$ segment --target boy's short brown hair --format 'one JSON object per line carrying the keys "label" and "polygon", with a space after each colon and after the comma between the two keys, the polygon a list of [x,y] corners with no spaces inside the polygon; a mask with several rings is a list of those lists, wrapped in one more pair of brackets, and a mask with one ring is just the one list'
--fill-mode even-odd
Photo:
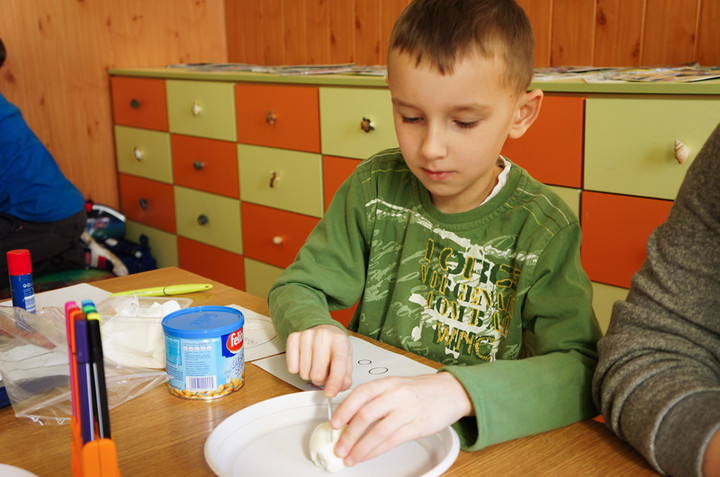
{"label": "boy's short brown hair", "polygon": [[414,0],[402,13],[396,21],[392,32],[388,52],[395,50],[417,56],[417,64],[426,59],[442,73],[451,73],[458,56],[471,53],[474,49],[487,58],[499,53],[506,66],[504,84],[521,92],[526,90],[532,78],[534,61],[533,56],[534,38],[530,22],[521,7],[513,0]]}

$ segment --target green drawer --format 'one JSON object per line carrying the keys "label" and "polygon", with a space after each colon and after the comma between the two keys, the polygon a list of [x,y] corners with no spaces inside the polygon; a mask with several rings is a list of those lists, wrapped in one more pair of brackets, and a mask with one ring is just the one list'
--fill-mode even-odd
{"label": "green drawer", "polygon": [[122,126],[115,126],[115,147],[118,171],[129,174],[172,184],[173,179],[171,158],[170,137],[168,133]]}
{"label": "green drawer", "polygon": [[[720,99],[597,98],[590,98],[586,102],[585,158],[584,189],[666,199],[674,199],[688,167],[718,122],[720,115]],[[676,139],[684,143],[690,150],[690,156],[684,164],[679,164],[674,157],[674,144]]]}
{"label": "green drawer", "polygon": [[244,263],[246,292],[259,297],[266,298],[269,290],[271,286],[284,269],[271,265],[244,257]]}
{"label": "green drawer", "polygon": [[236,140],[234,89],[234,83],[180,80],[167,80],[166,85],[169,127],[170,132],[189,135],[232,141]]}
{"label": "green drawer", "polygon": [[595,282],[592,282],[593,296],[593,307],[603,335],[607,331],[612,313],[612,309],[616,301],[623,301],[627,298],[628,289]]}
{"label": "green drawer", "polygon": [[[390,92],[386,89],[338,88],[325,87],[319,89],[320,106],[322,154],[365,159],[386,148],[397,147],[398,143],[395,133]],[[373,129],[366,133],[361,126],[364,119],[370,120]]]}
{"label": "green drawer", "polygon": [[316,217],[322,217],[324,210],[323,205],[322,162],[319,154],[249,145],[238,144],[237,148],[240,179],[240,190],[241,200],[248,202]]}
{"label": "green drawer", "polygon": [[126,238],[139,244],[140,240],[139,238],[142,233],[148,237],[150,250],[157,263],[157,268],[170,267],[178,267],[178,248],[176,235],[133,221],[127,219],[126,224]]}
{"label": "green drawer", "polygon": [[174,193],[177,231],[178,235],[225,250],[242,255],[242,236],[240,204],[239,200],[179,186],[174,186]]}

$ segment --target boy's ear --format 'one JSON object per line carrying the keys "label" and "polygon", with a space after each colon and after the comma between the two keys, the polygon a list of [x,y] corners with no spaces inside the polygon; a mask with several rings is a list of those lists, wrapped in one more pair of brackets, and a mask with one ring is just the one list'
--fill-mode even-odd
{"label": "boy's ear", "polygon": [[538,117],[540,110],[543,97],[543,92],[539,88],[525,93],[518,101],[518,107],[516,111],[515,116],[509,135],[510,138],[518,138],[522,136]]}

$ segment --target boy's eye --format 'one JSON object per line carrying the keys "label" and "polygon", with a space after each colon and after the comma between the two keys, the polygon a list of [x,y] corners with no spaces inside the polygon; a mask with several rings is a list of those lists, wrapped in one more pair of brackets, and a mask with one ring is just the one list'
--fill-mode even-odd
{"label": "boy's eye", "polygon": [[461,128],[471,128],[477,125],[478,122],[476,121],[456,121],[456,124]]}
{"label": "boy's eye", "polygon": [[402,119],[403,123],[415,123],[419,121],[420,121],[421,118],[419,117],[414,117],[402,116]]}

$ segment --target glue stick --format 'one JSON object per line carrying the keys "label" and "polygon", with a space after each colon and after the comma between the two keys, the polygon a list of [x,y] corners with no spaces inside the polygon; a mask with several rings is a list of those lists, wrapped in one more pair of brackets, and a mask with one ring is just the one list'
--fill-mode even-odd
{"label": "glue stick", "polygon": [[25,249],[18,249],[7,252],[7,259],[9,276],[13,306],[21,308],[30,313],[35,313],[35,300],[33,283],[32,278],[31,262],[29,250]]}

